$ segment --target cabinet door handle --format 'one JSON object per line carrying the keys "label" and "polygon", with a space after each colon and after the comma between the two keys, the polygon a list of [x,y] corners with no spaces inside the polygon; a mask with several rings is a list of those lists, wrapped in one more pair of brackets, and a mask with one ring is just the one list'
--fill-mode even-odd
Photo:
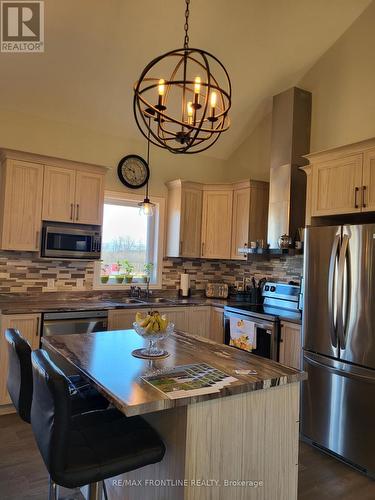
{"label": "cabinet door handle", "polygon": [[78,222],[79,218],[79,204],[77,204],[76,206],[77,208],[76,219]]}
{"label": "cabinet door handle", "polygon": [[204,247],[205,243],[203,241],[201,247],[202,245],[201,253],[203,257],[204,254]]}
{"label": "cabinet door handle", "polygon": [[39,337],[39,327],[40,319],[38,316],[37,318],[36,332],[35,335],[37,337]]}
{"label": "cabinet door handle", "polygon": [[357,187],[355,187],[355,208],[359,208],[358,201],[357,202],[357,197],[359,190],[359,188]]}
{"label": "cabinet door handle", "polygon": [[182,247],[183,243],[181,239],[179,246],[179,253],[180,257],[182,253]]}
{"label": "cabinet door handle", "polygon": [[365,208],[366,208],[367,205],[366,204],[365,196],[367,187],[366,186],[362,186],[362,207]]}
{"label": "cabinet door handle", "polygon": [[73,215],[74,205],[72,202],[71,205],[70,219],[73,220]]}

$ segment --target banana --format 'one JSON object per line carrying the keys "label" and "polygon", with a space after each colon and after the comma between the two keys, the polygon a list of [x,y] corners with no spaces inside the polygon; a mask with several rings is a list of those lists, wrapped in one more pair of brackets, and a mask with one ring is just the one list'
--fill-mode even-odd
{"label": "banana", "polygon": [[145,333],[160,332],[165,332],[169,322],[165,315],[160,315],[159,311],[150,311],[146,317],[141,313],[137,312],[135,317],[136,321],[141,327],[145,329]]}

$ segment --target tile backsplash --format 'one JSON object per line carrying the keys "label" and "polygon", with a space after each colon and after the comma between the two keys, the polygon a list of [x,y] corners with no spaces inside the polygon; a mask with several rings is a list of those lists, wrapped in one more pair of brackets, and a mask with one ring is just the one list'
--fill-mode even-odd
{"label": "tile backsplash", "polygon": [[[55,291],[88,291],[93,289],[94,266],[92,262],[76,261],[65,261],[50,259],[42,259],[31,253],[25,252],[0,252],[0,293],[17,292],[50,292],[52,288],[48,288],[48,279],[55,279]],[[265,277],[280,281],[299,281],[302,273],[303,256],[283,257],[273,258],[257,258],[252,261],[234,261],[187,259],[163,259],[163,275],[162,288],[168,290],[175,290],[179,288],[180,273],[187,271],[191,276],[191,290],[204,290],[206,281],[222,281],[230,284],[249,276],[254,276],[258,278]]]}
{"label": "tile backsplash", "polygon": [[47,287],[48,279],[55,279],[55,291],[84,290],[91,290],[93,285],[93,263],[81,261],[66,261],[40,258],[31,253],[25,252],[0,252],[0,292],[37,292],[54,291]]}
{"label": "tile backsplash", "polygon": [[233,284],[237,281],[241,281],[244,278],[254,276],[257,280],[264,277],[278,281],[286,282],[291,281],[300,282],[302,273],[303,259],[302,254],[297,256],[264,257],[262,258],[256,257],[251,261],[234,261],[190,259],[165,259],[163,270],[163,289],[174,289],[179,288],[180,273],[186,272],[190,274],[191,290],[204,290],[207,281],[222,281],[229,284]]}

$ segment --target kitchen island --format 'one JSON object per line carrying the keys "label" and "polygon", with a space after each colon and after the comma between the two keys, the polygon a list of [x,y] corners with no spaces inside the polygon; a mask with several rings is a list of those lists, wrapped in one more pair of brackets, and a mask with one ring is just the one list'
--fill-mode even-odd
{"label": "kitchen island", "polygon": [[[250,500],[297,500],[299,411],[299,384],[305,377],[304,373],[263,358],[199,337],[177,332],[164,341],[163,346],[171,355],[163,359],[150,361],[132,357],[132,350],[145,346],[145,341],[132,330],[122,330],[80,335],[62,335],[43,338],[45,348],[64,357],[90,379],[93,385],[127,416],[142,415],[160,434],[168,450],[162,462],[106,481],[109,499],[114,500]],[[236,379],[217,392],[172,399],[154,387],[140,377],[164,373],[173,367],[197,363],[209,365]]]}

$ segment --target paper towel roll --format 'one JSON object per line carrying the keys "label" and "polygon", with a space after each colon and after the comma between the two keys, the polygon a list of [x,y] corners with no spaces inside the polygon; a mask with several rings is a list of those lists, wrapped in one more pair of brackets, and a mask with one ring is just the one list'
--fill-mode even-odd
{"label": "paper towel roll", "polygon": [[180,287],[181,295],[183,296],[187,296],[189,295],[190,287],[190,277],[188,273],[182,273],[180,276]]}

